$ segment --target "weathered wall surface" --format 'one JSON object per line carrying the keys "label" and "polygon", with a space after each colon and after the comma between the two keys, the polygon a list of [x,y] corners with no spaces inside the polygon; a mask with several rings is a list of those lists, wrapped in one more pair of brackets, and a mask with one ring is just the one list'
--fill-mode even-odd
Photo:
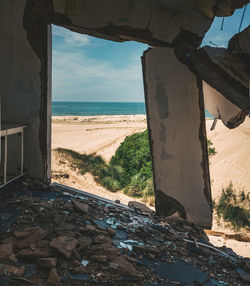
{"label": "weathered wall surface", "polygon": [[29,2],[33,12],[38,15],[42,15],[55,24],[62,25],[78,32],[114,40],[119,41],[130,40],[132,39],[154,45],[164,45],[171,44],[176,37],[180,34],[183,29],[191,32],[202,38],[211,25],[214,16],[213,7],[213,1],[208,2],[204,11],[198,11],[187,0],[166,1],[158,0],[135,0],[137,1],[126,0],[53,0],[50,5],[41,4],[39,0],[34,0]]}
{"label": "weathered wall surface", "polygon": [[216,90],[203,81],[203,85],[204,101],[206,110],[216,118],[221,119],[224,124],[229,128],[234,128],[241,124],[245,119],[245,117],[247,113],[242,111],[240,108],[232,103]]}
{"label": "weathered wall surface", "polygon": [[183,217],[197,224],[207,227],[211,227],[211,195],[209,177],[206,138],[204,108],[201,83],[189,69],[177,59],[173,49],[169,48],[155,48],[144,53],[143,62],[144,70],[145,91],[148,114],[148,119],[151,138],[151,142],[156,195],[156,200],[157,212],[170,215],[177,211]]}
{"label": "weathered wall surface", "polygon": [[40,71],[41,73],[41,63],[38,57],[34,52],[29,43],[26,32],[23,26],[23,17],[26,4],[26,0],[2,0],[0,12],[0,35],[1,39],[0,52],[0,89],[2,105],[2,122],[22,124],[28,125],[25,142],[28,168],[30,176],[41,179],[45,179],[45,169],[44,158],[47,154],[42,155],[41,146],[40,126],[41,84]]}

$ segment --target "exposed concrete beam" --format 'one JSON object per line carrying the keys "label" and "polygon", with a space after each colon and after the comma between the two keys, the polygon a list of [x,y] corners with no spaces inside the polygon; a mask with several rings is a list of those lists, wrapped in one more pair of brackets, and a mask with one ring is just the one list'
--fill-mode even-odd
{"label": "exposed concrete beam", "polygon": [[46,19],[46,21],[67,27],[74,31],[87,34],[98,37],[120,41],[133,40],[143,42],[155,46],[171,45],[174,40],[183,29],[187,30],[195,34],[202,39],[212,22],[214,16],[213,9],[215,0],[207,1],[206,8],[208,12],[200,11],[192,1],[184,0],[145,0],[62,0],[45,1],[35,0],[28,0],[27,4],[34,15]]}

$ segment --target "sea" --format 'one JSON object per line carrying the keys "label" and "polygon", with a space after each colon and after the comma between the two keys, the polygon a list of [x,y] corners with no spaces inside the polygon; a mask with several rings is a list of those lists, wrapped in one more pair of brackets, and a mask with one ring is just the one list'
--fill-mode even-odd
{"label": "sea", "polygon": [[[52,116],[84,116],[107,115],[129,115],[142,114],[146,114],[145,102],[79,102],[53,101],[52,104]],[[213,116],[206,111],[206,118],[213,118]]]}

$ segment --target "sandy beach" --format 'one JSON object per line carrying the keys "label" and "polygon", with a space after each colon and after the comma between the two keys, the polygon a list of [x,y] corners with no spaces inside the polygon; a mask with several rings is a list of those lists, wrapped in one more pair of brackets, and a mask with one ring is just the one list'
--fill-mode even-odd
{"label": "sandy beach", "polygon": [[[115,115],[111,116],[53,116],[52,121],[52,173],[54,181],[104,197],[110,199],[119,199],[122,203],[126,204],[132,199],[121,192],[112,193],[96,183],[91,174],[79,175],[76,170],[73,170],[65,159],[59,156],[55,149],[60,147],[74,150],[80,153],[84,153],[88,154],[93,153],[100,155],[108,162],[125,137],[134,133],[144,131],[147,127],[145,115]],[[210,158],[210,176],[213,199],[217,199],[223,187],[227,187],[231,181],[237,192],[244,190],[246,194],[250,192],[250,118],[247,118],[243,124],[237,128],[232,130],[228,129],[220,122],[217,123],[215,130],[210,131],[212,120],[206,120],[207,133],[207,137],[211,140],[216,151],[216,154]],[[250,257],[250,243],[244,243],[211,236],[213,244],[229,246],[241,255]],[[214,219],[213,230],[231,233],[233,232],[223,227],[225,226],[218,226]]]}

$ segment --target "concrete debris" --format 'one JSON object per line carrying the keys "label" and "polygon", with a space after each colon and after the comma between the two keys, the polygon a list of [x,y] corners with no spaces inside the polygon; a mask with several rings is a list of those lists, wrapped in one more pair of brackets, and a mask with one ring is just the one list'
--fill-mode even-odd
{"label": "concrete debris", "polygon": [[136,201],[130,201],[128,204],[129,207],[132,208],[137,209],[143,212],[148,213],[153,213],[153,211],[148,207],[144,204]]}
{"label": "concrete debris", "polygon": [[57,272],[56,268],[52,268],[50,271],[48,279],[48,283],[54,285],[60,285],[61,283],[60,284],[60,279]]}
{"label": "concrete debris", "polygon": [[87,212],[88,214],[88,206],[87,204],[76,201],[73,201],[73,202],[75,209],[82,213],[86,214]]}
{"label": "concrete debris", "polygon": [[0,264],[0,273],[2,276],[7,275],[7,276],[11,275],[16,276],[22,276],[24,274],[25,270],[25,266],[21,266],[6,264]]}
{"label": "concrete debris", "polygon": [[51,246],[57,250],[62,254],[66,256],[66,258],[70,258],[73,250],[74,250],[78,243],[78,242],[75,238],[67,236],[61,236],[53,238],[50,244]]}
{"label": "concrete debris", "polygon": [[17,283],[21,286],[30,284],[42,286],[49,285],[94,285],[98,284],[111,285],[247,285],[250,273],[249,260],[241,258],[228,249],[217,248],[210,244],[204,231],[191,223],[169,220],[158,217],[152,212],[145,212],[144,208],[135,207],[126,209],[123,205],[111,204],[95,198],[83,196],[83,200],[73,192],[64,193],[58,188],[39,190],[25,186],[26,190],[14,190],[3,199],[1,204],[7,207],[15,207],[18,214],[16,220],[1,228],[0,239],[0,273],[2,285],[11,285]]}
{"label": "concrete debris", "polygon": [[37,260],[38,265],[42,267],[44,267],[51,268],[56,266],[57,264],[57,258],[41,258]]}
{"label": "concrete debris", "polygon": [[1,244],[0,247],[0,259],[2,259],[8,257],[12,254],[13,249],[13,245],[11,244]]}

